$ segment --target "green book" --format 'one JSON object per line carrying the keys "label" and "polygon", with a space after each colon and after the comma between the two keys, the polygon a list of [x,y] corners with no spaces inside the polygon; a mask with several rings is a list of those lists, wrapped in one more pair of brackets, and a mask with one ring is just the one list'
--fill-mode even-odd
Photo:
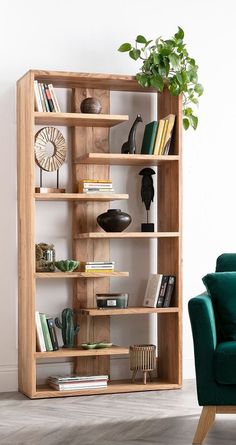
{"label": "green book", "polygon": [[141,150],[141,154],[147,154],[149,155],[153,154],[153,151],[156,137],[158,124],[157,125],[157,121],[152,121],[145,126],[144,134],[142,144]]}
{"label": "green book", "polygon": [[51,340],[49,331],[47,322],[46,315],[42,313],[40,313],[40,319],[43,332],[44,339],[45,343],[46,351],[53,351],[52,343]]}

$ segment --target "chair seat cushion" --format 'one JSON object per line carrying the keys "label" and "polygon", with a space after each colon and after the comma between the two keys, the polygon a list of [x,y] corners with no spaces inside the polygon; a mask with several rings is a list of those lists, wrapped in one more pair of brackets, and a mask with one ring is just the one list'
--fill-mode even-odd
{"label": "chair seat cushion", "polygon": [[215,364],[214,369],[215,377],[216,381],[220,384],[224,384],[228,385],[232,384],[236,385],[236,341],[230,341],[228,342],[223,342],[218,344],[215,351],[214,356]]}
{"label": "chair seat cushion", "polygon": [[236,341],[236,272],[218,272],[206,275],[203,279],[203,281],[211,298],[215,313],[218,337],[218,341]]}

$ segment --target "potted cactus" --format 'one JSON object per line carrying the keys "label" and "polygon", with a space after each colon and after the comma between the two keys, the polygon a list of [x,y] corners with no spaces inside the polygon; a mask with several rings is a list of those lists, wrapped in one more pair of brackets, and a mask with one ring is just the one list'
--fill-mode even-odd
{"label": "potted cactus", "polygon": [[74,346],[74,341],[75,337],[79,331],[80,327],[79,325],[74,323],[74,311],[70,308],[65,308],[62,312],[61,317],[61,321],[58,316],[55,319],[55,323],[58,328],[62,330],[62,336],[64,345],[62,346],[65,348],[73,348]]}

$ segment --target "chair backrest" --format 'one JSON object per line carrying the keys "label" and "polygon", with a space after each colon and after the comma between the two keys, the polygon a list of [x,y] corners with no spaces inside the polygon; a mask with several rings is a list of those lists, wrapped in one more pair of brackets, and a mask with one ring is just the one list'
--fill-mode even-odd
{"label": "chair backrest", "polygon": [[216,272],[232,272],[236,271],[236,253],[224,253],[217,258],[216,265]]}

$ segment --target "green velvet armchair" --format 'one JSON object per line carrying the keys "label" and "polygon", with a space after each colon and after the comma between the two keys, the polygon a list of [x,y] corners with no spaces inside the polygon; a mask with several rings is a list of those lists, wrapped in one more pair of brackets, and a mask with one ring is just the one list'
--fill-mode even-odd
{"label": "green velvet armchair", "polygon": [[216,273],[206,275],[203,280],[207,288],[206,292],[189,300],[189,312],[192,329],[194,348],[198,401],[200,406],[203,406],[201,415],[193,441],[194,444],[202,443],[207,433],[211,427],[215,419],[216,413],[236,413],[236,254],[224,254],[217,258],[216,267]]}

